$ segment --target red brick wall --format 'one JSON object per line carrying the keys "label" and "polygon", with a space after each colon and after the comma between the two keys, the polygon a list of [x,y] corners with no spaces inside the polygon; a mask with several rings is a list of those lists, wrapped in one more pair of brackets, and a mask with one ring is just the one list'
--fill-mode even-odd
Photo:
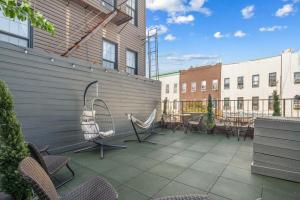
{"label": "red brick wall", "polygon": [[[213,99],[218,99],[218,101],[221,97],[221,64],[215,64],[217,65],[210,66],[206,66],[191,68],[187,70],[184,70],[180,71],[180,100],[183,101],[199,101],[203,100],[208,99],[208,96],[210,93]],[[212,90],[212,81],[214,80],[218,80],[218,90]],[[206,91],[201,91],[201,83],[202,81],[206,81]],[[196,92],[191,92],[191,84],[192,82],[196,82]],[[187,88],[186,93],[182,93],[182,86],[183,82],[187,84]]]}

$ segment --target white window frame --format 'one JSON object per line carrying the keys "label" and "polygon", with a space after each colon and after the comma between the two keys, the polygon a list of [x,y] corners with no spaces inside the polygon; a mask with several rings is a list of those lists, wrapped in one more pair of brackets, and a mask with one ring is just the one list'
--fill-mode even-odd
{"label": "white window frame", "polygon": [[217,79],[213,79],[215,80],[212,80],[212,89],[213,91],[217,91],[218,89],[219,83]]}
{"label": "white window frame", "polygon": [[192,93],[196,92],[197,88],[197,83],[195,82],[191,82],[191,91]]}
{"label": "white window frame", "polygon": [[[243,89],[244,87],[244,76],[240,76],[238,77],[237,78],[237,88],[239,89]],[[240,80],[241,78],[241,82]]]}
{"label": "white window frame", "polygon": [[205,81],[201,81],[201,90],[202,92],[206,91],[207,86],[207,82],[204,80]]}
{"label": "white window frame", "polygon": [[[259,75],[260,74],[254,74],[256,75],[252,75],[252,88],[259,88],[259,83],[260,85],[259,81],[260,82],[259,78],[260,80]],[[255,77],[257,77],[257,80],[255,80]]]}
{"label": "white window frame", "polygon": [[187,89],[187,84],[186,83],[182,83],[182,89],[181,87],[182,91],[180,92],[185,93],[186,93]]}

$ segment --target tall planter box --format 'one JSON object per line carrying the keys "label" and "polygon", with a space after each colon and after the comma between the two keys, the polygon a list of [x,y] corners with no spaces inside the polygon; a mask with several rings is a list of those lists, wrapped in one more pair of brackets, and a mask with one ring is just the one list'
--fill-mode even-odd
{"label": "tall planter box", "polygon": [[300,182],[300,119],[293,118],[271,117],[269,118],[257,118],[255,122],[254,138],[253,147],[253,161],[251,167],[252,174],[253,173],[269,176],[283,179],[298,182]]}

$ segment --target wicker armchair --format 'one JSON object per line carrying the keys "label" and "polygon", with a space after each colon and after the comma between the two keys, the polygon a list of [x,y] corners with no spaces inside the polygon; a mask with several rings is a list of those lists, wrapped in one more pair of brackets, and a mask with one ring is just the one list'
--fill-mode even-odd
{"label": "wicker armchair", "polygon": [[19,171],[25,180],[33,189],[38,198],[42,200],[59,200],[57,199],[64,200],[115,200],[118,198],[118,194],[111,184],[110,184],[105,180],[100,177],[93,177],[88,181],[64,196],[60,197],[59,196],[50,178],[43,168],[39,164],[36,160],[30,157],[27,157],[20,162],[19,167]]}
{"label": "wicker armchair", "polygon": [[70,171],[72,175],[70,178],[56,186],[56,188],[58,188],[72,180],[75,174],[73,170],[71,168],[68,163],[70,160],[70,158],[65,156],[49,155],[42,155],[40,151],[34,144],[28,143],[28,147],[30,151],[32,157],[38,162],[51,178],[62,168],[66,166],[69,171]]}
{"label": "wicker armchair", "polygon": [[173,196],[169,196],[156,199],[154,200],[209,200],[209,197],[205,195],[198,195],[194,194],[196,195],[185,195]]}
{"label": "wicker armchair", "polygon": [[190,133],[193,129],[200,132],[204,129],[204,119],[203,115],[195,115],[197,116],[193,116],[187,123],[187,125],[186,134],[189,129]]}

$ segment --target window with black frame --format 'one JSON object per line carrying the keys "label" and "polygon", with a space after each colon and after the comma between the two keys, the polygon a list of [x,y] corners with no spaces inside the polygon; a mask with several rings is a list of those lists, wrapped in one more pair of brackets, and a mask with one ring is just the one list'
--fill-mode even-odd
{"label": "window with black frame", "polygon": [[273,110],[274,100],[273,101],[273,96],[269,96],[268,101],[268,108],[269,110]]}
{"label": "window with black frame", "polygon": [[126,50],[126,72],[133,75],[136,74],[137,74],[137,52],[135,52],[130,50]]}
{"label": "window with black frame", "polygon": [[21,21],[17,19],[14,20],[4,16],[0,10],[0,41],[7,42],[18,46],[25,47],[30,47],[31,37],[30,24],[29,24],[28,20],[24,21]]}
{"label": "window with black frame", "polygon": [[237,88],[239,89],[243,89],[244,87],[244,78],[245,77],[241,76],[237,78]]}
{"label": "window with black frame", "polygon": [[126,5],[126,13],[133,18],[132,19],[132,20],[129,22],[137,26],[137,1],[135,0],[127,0]]}
{"label": "window with black frame", "polygon": [[230,78],[224,78],[224,89],[230,89]]}
{"label": "window with black frame", "polygon": [[272,87],[276,86],[277,85],[276,76],[276,72],[272,72],[274,73],[269,73],[269,86]]}
{"label": "window with black frame", "polygon": [[105,68],[112,69],[116,69],[117,67],[117,45],[113,43],[106,40],[103,40],[103,67]]}
{"label": "window with black frame", "polygon": [[252,97],[252,110],[256,110],[255,111],[259,110],[259,97]]}
{"label": "window with black frame", "polygon": [[244,98],[242,97],[238,97],[237,100],[237,109],[239,110],[243,110],[244,108]]}
{"label": "window with black frame", "polygon": [[224,99],[224,109],[227,109],[225,110],[230,109],[230,98],[226,97]]}
{"label": "window with black frame", "polygon": [[259,75],[257,74],[258,75],[253,75],[252,78],[252,88],[258,88],[259,86]]}

